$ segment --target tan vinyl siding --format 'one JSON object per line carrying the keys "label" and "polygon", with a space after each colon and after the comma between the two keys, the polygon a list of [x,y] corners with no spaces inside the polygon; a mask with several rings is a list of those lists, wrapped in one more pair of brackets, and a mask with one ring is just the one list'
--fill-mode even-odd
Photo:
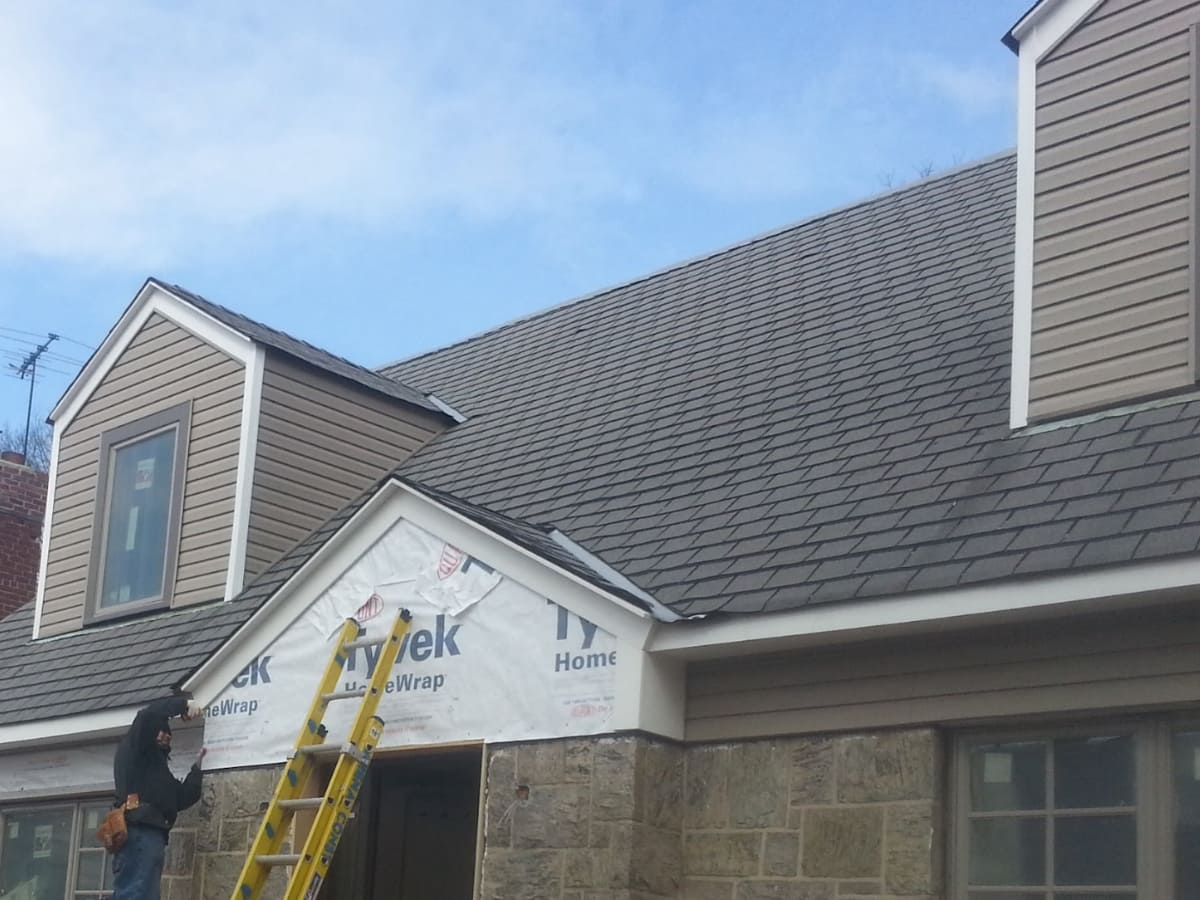
{"label": "tan vinyl siding", "polygon": [[686,740],[716,740],[931,724],[959,724],[995,719],[1200,701],[1200,611],[1193,608],[1123,616],[1081,617],[1075,621],[1000,628],[984,632],[909,639],[815,651],[810,649],[761,659],[735,658],[688,667]]}
{"label": "tan vinyl siding", "polygon": [[1195,205],[1191,187],[1193,60],[1191,27],[1200,20],[1200,2],[1173,0],[1106,0],[1047,55],[1038,65],[1036,131],[1033,317],[1029,416],[1039,419],[1185,387],[1193,382],[1192,212]]}
{"label": "tan vinyl siding", "polygon": [[354,497],[428,441],[445,426],[435,417],[329,374],[269,353],[265,362],[246,562],[247,578],[257,574]]}
{"label": "tan vinyl siding", "polygon": [[54,635],[82,626],[96,507],[101,434],[189,399],[192,403],[180,538],[173,606],[218,599],[223,596],[231,539],[244,375],[241,364],[155,313],[134,338],[61,437],[48,552],[41,634]]}

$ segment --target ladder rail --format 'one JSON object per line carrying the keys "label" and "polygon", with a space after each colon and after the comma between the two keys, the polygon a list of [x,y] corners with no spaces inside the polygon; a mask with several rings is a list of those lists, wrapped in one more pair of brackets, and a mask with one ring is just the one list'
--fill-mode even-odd
{"label": "ladder rail", "polygon": [[[383,733],[383,722],[375,713],[412,618],[407,609],[400,609],[387,636],[381,640],[363,639],[364,628],[354,619],[347,619],[338,632],[333,653],[318,685],[305,722],[283,770],[236,883],[231,900],[259,900],[272,870],[278,866],[292,866],[285,897],[289,900],[303,896],[313,900],[326,874],[340,835],[351,812],[374,749]],[[382,645],[373,674],[365,691],[337,691],[350,650],[369,645]],[[325,712],[331,701],[361,697],[348,740],[340,744],[326,743]],[[281,853],[289,826],[297,809],[317,809],[302,853]],[[337,752],[339,758],[323,797],[304,797],[300,795],[316,770],[318,756]],[[302,885],[310,885],[309,893],[301,894]]]}
{"label": "ladder rail", "polygon": [[302,852],[303,862],[293,869],[283,900],[314,900],[326,877],[339,841],[352,812],[365,779],[370,759],[383,734],[384,722],[376,713],[412,617],[402,609],[383,644],[374,670],[352,726],[349,742],[358,752],[350,752],[343,748],[325,796],[338,796],[338,804],[325,804],[319,810],[307,837]]}

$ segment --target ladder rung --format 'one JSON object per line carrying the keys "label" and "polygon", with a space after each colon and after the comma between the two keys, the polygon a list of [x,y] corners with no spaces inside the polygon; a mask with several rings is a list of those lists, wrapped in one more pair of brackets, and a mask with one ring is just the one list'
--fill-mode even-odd
{"label": "ladder rung", "polygon": [[262,865],[273,866],[285,866],[296,865],[302,858],[301,854],[269,854],[256,856],[256,861]]}
{"label": "ladder rung", "polygon": [[344,699],[360,698],[365,696],[368,689],[364,687],[359,689],[333,692],[322,695],[322,701],[327,702]]}
{"label": "ladder rung", "polygon": [[344,644],[343,648],[347,650],[379,646],[385,644],[386,638],[361,638]]}
{"label": "ladder rung", "polygon": [[318,743],[295,748],[295,753],[302,755],[306,754],[311,755],[336,754],[341,752],[343,745],[336,743]]}
{"label": "ladder rung", "polygon": [[295,809],[318,808],[324,803],[324,797],[316,797],[312,798],[304,798],[285,800],[280,800],[277,805],[282,809]]}

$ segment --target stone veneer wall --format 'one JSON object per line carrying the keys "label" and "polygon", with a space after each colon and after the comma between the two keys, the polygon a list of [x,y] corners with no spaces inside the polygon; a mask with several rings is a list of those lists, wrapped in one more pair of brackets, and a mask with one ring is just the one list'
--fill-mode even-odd
{"label": "stone veneer wall", "polygon": [[[261,823],[262,813],[276,786],[283,766],[205,773],[201,802],[194,807],[181,813],[169,841],[164,871],[162,900],[229,900],[247,853]],[[264,900],[277,900],[282,896],[286,881],[283,870],[273,873],[264,894]]]}
{"label": "stone veneer wall", "polygon": [[681,841],[684,753],[681,747],[647,738],[630,736],[556,741],[490,748],[488,755],[485,843],[481,889],[482,900],[652,900],[677,897],[682,878]]}
{"label": "stone veneer wall", "polygon": [[689,900],[832,900],[836,898],[904,898],[941,895],[942,750],[937,733],[926,730],[824,738],[794,738],[688,748],[685,788],[683,897]]}
{"label": "stone veneer wall", "polygon": [[[490,747],[486,754],[485,843],[481,884],[481,900],[879,900],[941,896],[942,748],[935,731],[918,730],[824,738],[804,737],[685,747],[641,736],[587,738]],[[279,767],[206,774],[202,802],[181,816],[169,844],[163,900],[227,900],[280,771]],[[282,895],[283,873],[276,874],[264,900],[277,900]]]}

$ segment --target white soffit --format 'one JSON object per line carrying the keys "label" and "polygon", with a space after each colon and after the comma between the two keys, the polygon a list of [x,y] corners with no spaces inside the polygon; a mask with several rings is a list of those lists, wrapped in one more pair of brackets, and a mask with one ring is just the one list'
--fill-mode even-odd
{"label": "white soffit", "polygon": [[1085,572],[978,585],[879,599],[811,606],[792,611],[720,618],[659,627],[647,648],[651,653],[675,655],[688,659],[708,659],[835,644],[859,640],[951,630],[992,623],[1024,621],[1086,610],[1130,608],[1194,594],[1200,579],[1200,557],[1190,557],[1096,569]]}
{"label": "white soffit", "polygon": [[545,596],[639,649],[643,648],[651,633],[653,621],[644,613],[497,535],[400,482],[388,481],[218,650],[183,684],[203,705],[217,696],[253,657],[265,651],[308,606],[369,550],[401,518],[495,567],[499,571],[538,594]]}

